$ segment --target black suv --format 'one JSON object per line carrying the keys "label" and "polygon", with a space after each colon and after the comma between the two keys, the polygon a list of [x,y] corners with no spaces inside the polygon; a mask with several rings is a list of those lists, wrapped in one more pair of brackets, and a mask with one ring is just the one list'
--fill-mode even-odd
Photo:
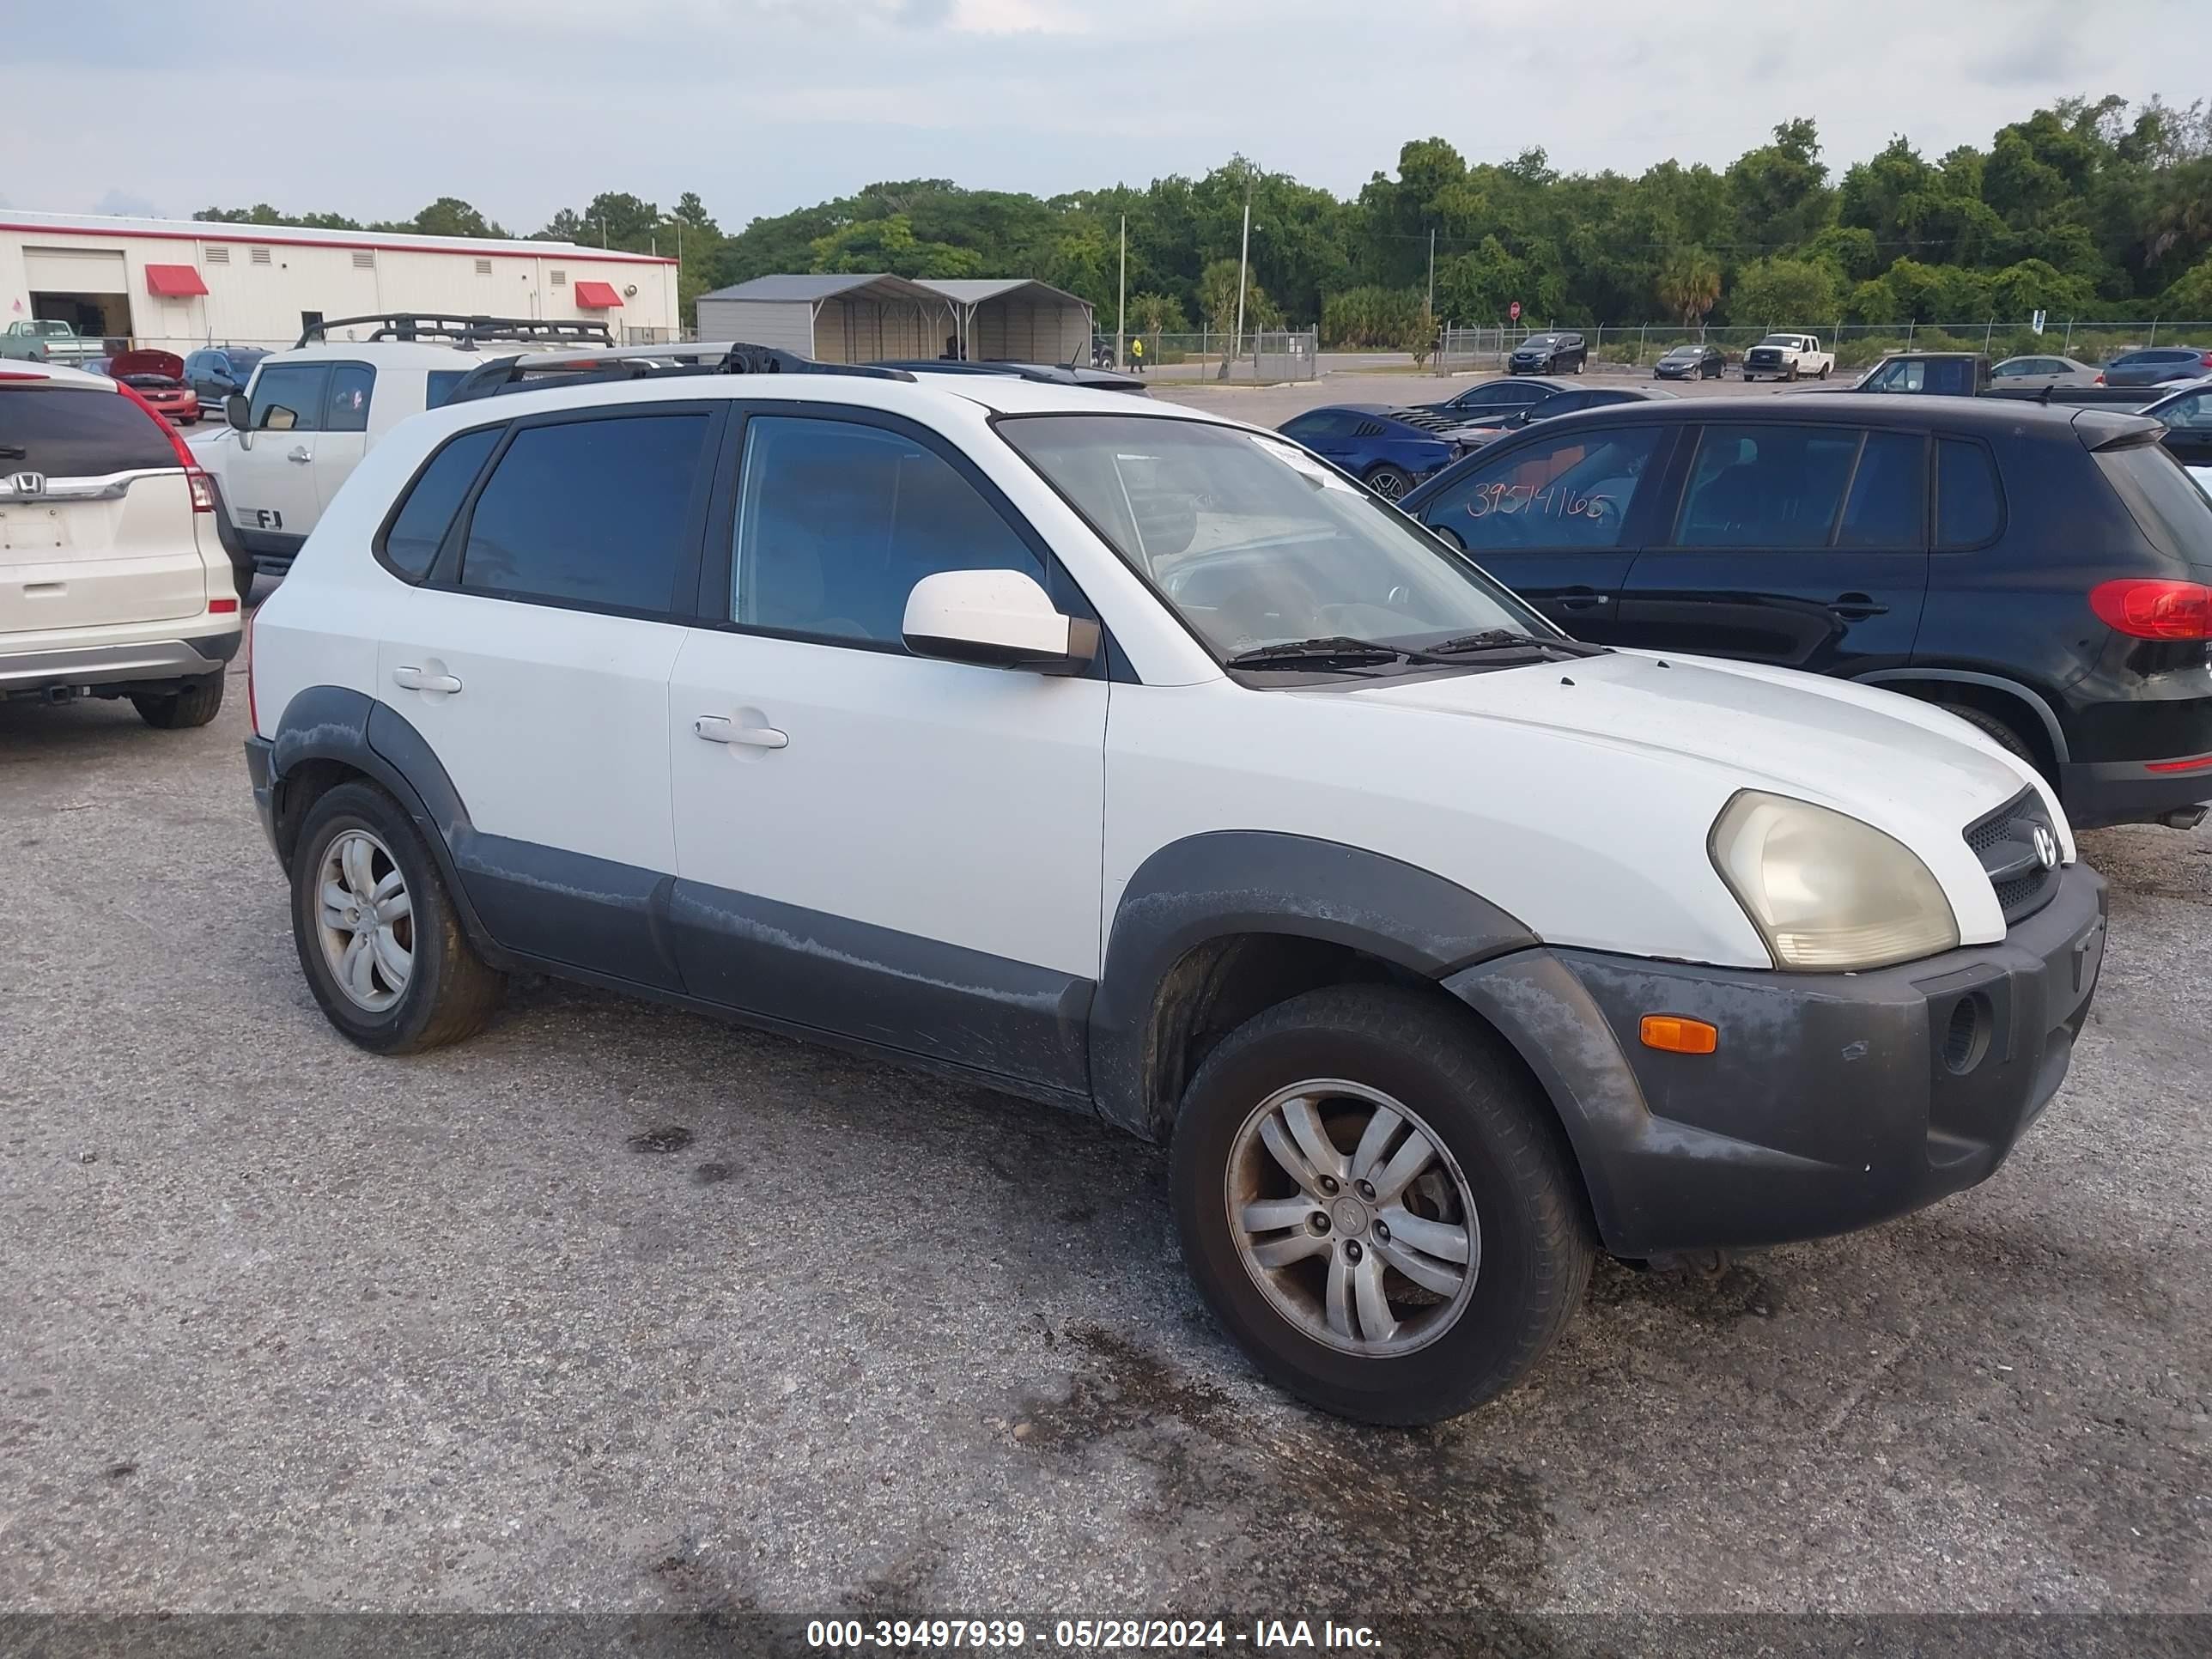
{"label": "black suv", "polygon": [[2124,413],[1957,398],[1896,398],[1844,393],[1810,398],[1637,402],[1563,416],[1504,437],[1408,494],[1401,509],[1479,561],[1579,639],[1761,662],[1880,684],[1946,707],[2045,772],[2078,826],[2138,820],[2193,823],[2212,788],[2212,504],[2164,447],[2158,422]]}
{"label": "black suv", "polygon": [[1583,373],[1586,359],[1586,347],[1583,337],[1579,332],[1552,332],[1531,335],[1514,349],[1507,364],[1509,374]]}

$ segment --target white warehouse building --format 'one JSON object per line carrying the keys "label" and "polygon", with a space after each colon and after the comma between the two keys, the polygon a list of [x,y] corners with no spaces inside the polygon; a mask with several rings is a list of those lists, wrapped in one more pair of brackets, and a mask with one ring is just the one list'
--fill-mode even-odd
{"label": "white warehouse building", "polygon": [[307,326],[328,319],[401,312],[604,321],[617,343],[657,343],[678,337],[678,267],[675,259],[539,240],[480,239],[0,210],[0,325],[27,319],[68,321],[82,334],[183,352],[210,343],[289,347]]}

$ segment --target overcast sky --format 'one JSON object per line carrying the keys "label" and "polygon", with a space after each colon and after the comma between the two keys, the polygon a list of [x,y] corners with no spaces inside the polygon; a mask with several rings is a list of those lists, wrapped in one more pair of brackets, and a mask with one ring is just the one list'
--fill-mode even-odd
{"label": "overcast sky", "polygon": [[692,188],[726,229],[884,179],[927,176],[1041,194],[1204,170],[1236,154],[1348,195],[1413,137],[1441,135],[1473,159],[1500,159],[1540,144],[1560,168],[1637,170],[1668,156],[1723,166],[1789,116],[1814,116],[1836,171],[1904,131],[1931,156],[2073,92],[2186,101],[2212,86],[2212,6],[2204,0],[222,0],[165,13],[131,0],[10,7],[0,78],[0,191],[13,209],[186,215],[210,203],[333,210],[360,219],[405,217],[440,194],[459,194],[519,233],[605,189],[629,191],[667,205]]}

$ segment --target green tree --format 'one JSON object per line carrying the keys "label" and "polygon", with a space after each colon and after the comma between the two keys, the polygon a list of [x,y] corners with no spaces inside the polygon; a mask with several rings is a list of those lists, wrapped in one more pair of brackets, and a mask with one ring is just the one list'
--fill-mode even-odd
{"label": "green tree", "polygon": [[1729,316],[1733,322],[1764,328],[1824,329],[1832,325],[1839,313],[1836,276],[1830,267],[1820,262],[1776,258],[1756,261],[1739,270],[1728,290]]}
{"label": "green tree", "polygon": [[1673,252],[1662,270],[1657,283],[1657,296],[1662,307],[1688,326],[1703,322],[1717,301],[1722,290],[1722,273],[1718,261],[1703,247],[1692,246]]}

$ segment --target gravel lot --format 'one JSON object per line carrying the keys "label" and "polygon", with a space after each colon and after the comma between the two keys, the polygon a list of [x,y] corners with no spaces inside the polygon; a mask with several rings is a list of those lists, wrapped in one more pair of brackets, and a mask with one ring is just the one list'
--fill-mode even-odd
{"label": "gravel lot", "polygon": [[[529,981],[486,1037],[423,1060],[378,1061],[339,1041],[313,1007],[294,958],[283,884],[254,821],[240,755],[246,700],[239,679],[206,731],[154,733],[123,704],[0,708],[0,1609],[582,1609],[1412,1614],[1469,1610],[2172,1610],[2212,1606],[2212,834],[2121,829],[2084,838],[2115,890],[2105,981],[2067,1089],[2006,1167],[1984,1188],[1868,1235],[1774,1252],[1706,1279],[1600,1267],[1584,1315],[1528,1386],[1472,1419],[1414,1434],[1358,1430],[1297,1407],[1261,1384],[1204,1316],[1176,1259],[1159,1154],[1084,1121],[606,995]],[[1390,398],[1343,376],[1319,388],[1187,393],[1273,422],[1312,402]]]}

